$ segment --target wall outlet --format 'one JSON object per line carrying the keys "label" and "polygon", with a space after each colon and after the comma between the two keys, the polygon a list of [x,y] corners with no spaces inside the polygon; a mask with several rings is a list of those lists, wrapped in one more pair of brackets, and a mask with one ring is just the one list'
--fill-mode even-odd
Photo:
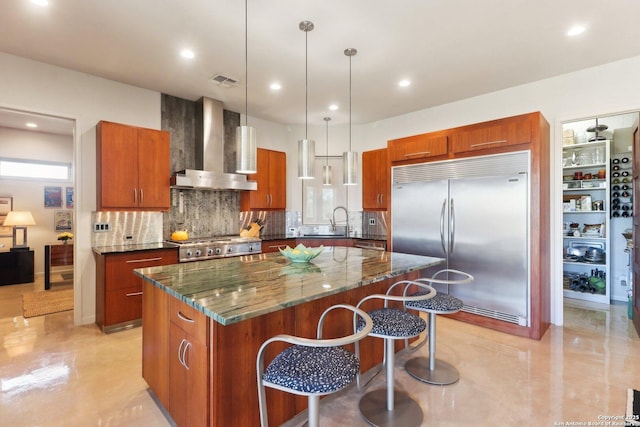
{"label": "wall outlet", "polygon": [[132,240],[133,240],[133,235],[124,235],[124,239],[125,241]]}
{"label": "wall outlet", "polygon": [[376,219],[374,218],[370,218],[369,221],[369,225],[371,226],[375,226],[376,224]]}
{"label": "wall outlet", "polygon": [[107,232],[111,231],[110,224],[111,223],[94,223],[93,227],[93,231],[96,233],[101,232]]}

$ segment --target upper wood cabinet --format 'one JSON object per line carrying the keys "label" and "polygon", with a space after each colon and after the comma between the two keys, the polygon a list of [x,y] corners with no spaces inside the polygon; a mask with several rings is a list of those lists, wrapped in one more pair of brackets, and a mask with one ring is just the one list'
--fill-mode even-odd
{"label": "upper wood cabinet", "polygon": [[157,210],[168,211],[170,207],[170,161],[169,132],[102,121],[97,124],[97,210]]}
{"label": "upper wood cabinet", "polygon": [[448,136],[437,131],[436,133],[422,134],[388,141],[389,157],[391,162],[400,161],[423,160],[447,154],[448,148]]}
{"label": "upper wood cabinet", "polygon": [[257,173],[249,175],[248,179],[257,181],[257,190],[253,191],[246,191],[242,192],[240,202],[241,209],[245,211],[251,210],[274,209],[286,209],[286,153],[282,152],[259,148],[257,151]]}
{"label": "upper wood cabinet", "polygon": [[396,139],[388,141],[389,159],[392,164],[404,164],[417,163],[488,154],[494,154],[509,151],[515,146],[534,143],[539,132],[539,113],[531,113],[469,125]]}
{"label": "upper wood cabinet", "polygon": [[362,202],[364,210],[371,210],[375,211],[388,209],[390,186],[390,166],[387,148],[362,152],[362,163],[363,175],[362,184],[363,198]]}
{"label": "upper wood cabinet", "polygon": [[530,143],[532,140],[532,122],[529,115],[523,115],[481,123],[460,128],[451,135],[451,149],[452,153],[457,153],[490,149],[513,145]]}

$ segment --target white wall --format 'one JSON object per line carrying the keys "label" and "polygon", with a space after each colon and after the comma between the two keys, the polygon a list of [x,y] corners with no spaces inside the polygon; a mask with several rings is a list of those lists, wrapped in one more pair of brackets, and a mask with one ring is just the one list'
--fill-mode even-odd
{"label": "white wall", "polygon": [[[12,179],[0,179],[0,195],[9,195],[13,197],[13,210],[20,211],[30,211],[37,225],[28,227],[28,245],[34,251],[35,265],[35,275],[44,273],[44,246],[56,242],[57,236],[54,225],[54,212],[59,211],[70,211],[65,204],[65,188],[74,186],[72,181],[57,182],[51,181],[40,181]],[[0,127],[0,156],[4,157],[69,163],[73,163],[73,139],[69,136],[51,134],[32,131],[25,131]],[[51,186],[60,187],[62,192],[62,208],[44,208],[44,186]]]}
{"label": "white wall", "polygon": [[159,129],[160,125],[160,93],[146,90],[104,79],[6,54],[0,52],[0,106],[16,109],[76,119],[76,132],[74,148],[76,206],[75,210],[76,234],[74,239],[75,319],[76,325],[95,322],[95,265],[90,242],[91,212],[95,210],[96,203],[95,150],[95,126],[98,121],[106,120]]}

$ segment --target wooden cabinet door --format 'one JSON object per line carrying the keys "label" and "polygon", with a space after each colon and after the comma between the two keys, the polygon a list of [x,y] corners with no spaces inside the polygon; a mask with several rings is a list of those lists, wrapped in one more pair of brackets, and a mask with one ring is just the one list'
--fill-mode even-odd
{"label": "wooden cabinet door", "polygon": [[209,374],[208,369],[208,350],[206,346],[194,339],[171,321],[170,329],[169,374],[170,381],[169,394],[169,413],[179,427],[197,427],[207,425],[208,421],[209,404],[207,391]]}
{"label": "wooden cabinet door", "polygon": [[363,190],[363,209],[368,210],[387,210],[389,196],[390,174],[390,168],[388,160],[388,149],[380,149],[364,152],[362,157],[363,171],[363,178],[362,182]]}
{"label": "wooden cabinet door", "polygon": [[524,115],[503,119],[501,119],[467,127],[451,136],[452,146],[452,152],[456,153],[481,150],[491,149],[520,144],[529,144],[532,140],[532,124],[530,115]]}
{"label": "wooden cabinet door", "polygon": [[286,153],[259,148],[257,151],[257,173],[249,175],[248,178],[257,182],[257,190],[253,191],[243,191],[241,195],[240,205],[242,210],[282,209],[286,209]]}
{"label": "wooden cabinet door", "polygon": [[169,132],[139,128],[137,131],[138,153],[138,173],[137,206],[141,208],[170,210],[170,159]]}
{"label": "wooden cabinet door", "polygon": [[138,172],[137,130],[135,127],[102,121],[97,124],[97,209],[104,209],[127,208],[135,207],[137,202]]}
{"label": "wooden cabinet door", "polygon": [[389,157],[391,162],[396,162],[425,159],[439,156],[446,155],[448,151],[448,136],[437,133],[435,133],[417,135],[388,141]]}
{"label": "wooden cabinet door", "polygon": [[269,151],[269,183],[270,199],[269,208],[274,209],[286,209],[286,153],[275,151]]}

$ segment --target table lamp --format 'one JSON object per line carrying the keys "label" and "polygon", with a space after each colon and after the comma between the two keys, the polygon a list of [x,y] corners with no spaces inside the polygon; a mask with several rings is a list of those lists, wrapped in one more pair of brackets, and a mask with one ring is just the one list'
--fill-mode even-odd
{"label": "table lamp", "polygon": [[[28,250],[27,239],[27,226],[36,225],[36,224],[30,211],[9,211],[2,226],[13,226],[13,246],[10,251]],[[18,244],[17,234],[18,230],[22,230],[22,239],[21,244]]]}

